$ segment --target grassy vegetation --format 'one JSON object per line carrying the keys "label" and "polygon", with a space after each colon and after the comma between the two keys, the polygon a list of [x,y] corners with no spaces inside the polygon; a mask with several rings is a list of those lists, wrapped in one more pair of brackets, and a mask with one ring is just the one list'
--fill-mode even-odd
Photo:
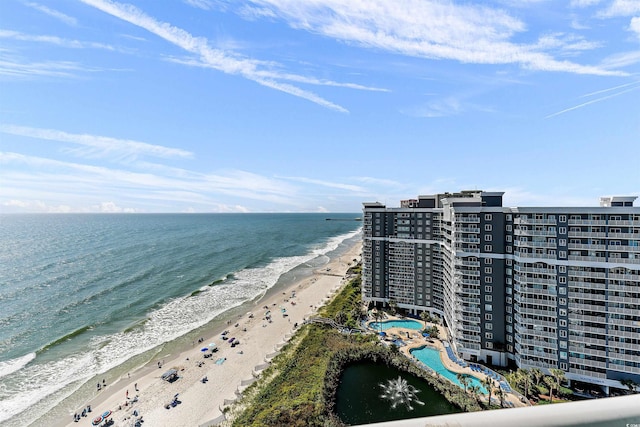
{"label": "grassy vegetation", "polygon": [[[343,424],[334,414],[335,395],[342,370],[350,363],[362,360],[382,362],[422,378],[443,394],[447,399],[465,411],[481,410],[477,402],[458,387],[443,379],[432,376],[416,366],[395,349],[380,345],[374,334],[345,335],[325,325],[311,324],[302,327],[293,339],[273,361],[272,366],[265,370],[260,380],[244,392],[243,411],[232,420],[232,426],[342,426]],[[358,326],[361,314],[360,279],[359,275],[347,284],[343,289],[320,313],[323,317],[340,318],[342,324],[354,327]]]}

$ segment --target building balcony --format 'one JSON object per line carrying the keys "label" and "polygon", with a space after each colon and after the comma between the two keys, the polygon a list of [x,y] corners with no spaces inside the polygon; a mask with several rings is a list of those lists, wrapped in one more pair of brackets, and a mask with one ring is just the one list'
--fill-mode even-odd
{"label": "building balcony", "polygon": [[568,245],[568,249],[593,250],[606,250],[606,246],[601,244],[585,244],[569,243]]}
{"label": "building balcony", "polygon": [[570,289],[573,288],[587,289],[596,290],[605,290],[607,286],[603,283],[595,283],[585,282],[578,280],[570,278],[569,281],[569,285]]}
{"label": "building balcony", "polygon": [[602,238],[606,237],[606,233],[604,232],[595,232],[573,231],[569,231],[568,233],[568,237],[571,238]]}
{"label": "building balcony", "polygon": [[625,226],[640,227],[640,222],[636,221],[626,220],[609,220],[607,224],[607,225],[612,226]]}
{"label": "building balcony", "polygon": [[[635,282],[640,281],[640,274],[623,274],[609,273],[608,277],[609,279],[620,280],[637,281]],[[640,266],[638,268],[640,271]]]}
{"label": "building balcony", "polygon": [[569,219],[568,221],[568,225],[572,225],[599,226],[605,225],[608,223],[604,220],[599,220],[577,219]]}
{"label": "building balcony", "polygon": [[458,223],[480,223],[480,218],[478,217],[470,217],[460,216],[456,216],[455,218],[455,222]]}
{"label": "building balcony", "polygon": [[572,363],[579,365],[592,367],[606,369],[606,362],[602,362],[590,359],[585,359],[572,357],[568,357],[571,364]]}
{"label": "building balcony", "polygon": [[514,224],[533,225],[556,225],[557,221],[554,219],[536,219],[530,218],[516,217],[514,220]]}
{"label": "building balcony", "polygon": [[600,278],[604,279],[606,277],[606,273],[601,272],[585,271],[571,270],[571,268],[568,272],[570,279],[573,275],[573,277],[583,277],[596,278]]}
{"label": "building balcony", "polygon": [[530,236],[551,237],[556,237],[557,233],[556,231],[529,230],[517,229],[513,232],[517,236]]}
{"label": "building balcony", "polygon": [[554,249],[558,248],[556,243],[545,242],[525,241],[517,240],[513,242],[516,247],[545,248]]}

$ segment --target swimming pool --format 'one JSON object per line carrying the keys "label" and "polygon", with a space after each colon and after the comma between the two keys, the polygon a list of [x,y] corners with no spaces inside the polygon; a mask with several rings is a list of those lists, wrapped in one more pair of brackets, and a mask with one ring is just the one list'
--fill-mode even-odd
{"label": "swimming pool", "polygon": [[390,321],[376,322],[369,323],[369,327],[378,331],[382,331],[386,330],[390,328],[397,327],[415,330],[420,330],[424,328],[423,323],[413,320],[388,320]]}
{"label": "swimming pool", "polygon": [[[460,387],[465,388],[458,379],[455,373],[446,368],[443,364],[440,357],[440,352],[433,348],[427,346],[411,350],[410,349],[411,354],[423,363],[440,375],[441,375],[453,382]],[[488,394],[488,392],[479,379],[470,375],[465,375],[470,379],[470,382],[467,387],[478,385],[482,394]]]}

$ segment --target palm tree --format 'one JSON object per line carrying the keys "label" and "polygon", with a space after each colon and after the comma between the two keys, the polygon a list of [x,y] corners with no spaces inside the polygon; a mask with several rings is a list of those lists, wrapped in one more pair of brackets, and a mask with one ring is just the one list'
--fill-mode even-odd
{"label": "palm tree", "polygon": [[553,403],[553,390],[558,384],[557,380],[555,377],[551,376],[545,376],[543,379],[544,383],[549,387],[549,391],[550,403]]}
{"label": "palm tree", "polygon": [[522,381],[524,384],[524,396],[528,399],[529,384],[531,380],[531,372],[524,368],[523,369],[519,369],[516,373],[516,377],[518,378],[518,381]]}
{"label": "palm tree", "polygon": [[465,375],[461,373],[457,373],[456,376],[456,377],[458,380],[463,386],[465,393],[467,392],[467,386],[469,385],[470,381],[470,379]]}
{"label": "palm tree", "polygon": [[478,404],[479,402],[479,397],[481,390],[479,385],[473,385],[469,387],[469,391],[473,394],[475,399]]}
{"label": "palm tree", "polygon": [[550,372],[552,376],[555,380],[556,385],[556,389],[558,396],[560,393],[560,388],[562,384],[565,379],[565,374],[563,370],[555,368],[556,369],[550,369]]}
{"label": "palm tree", "polygon": [[627,378],[627,379],[620,380],[620,383],[624,386],[628,388],[631,393],[633,393],[638,385],[639,384],[635,383],[632,379]]}
{"label": "palm tree", "polygon": [[485,377],[482,381],[482,385],[487,389],[488,393],[488,399],[487,408],[489,408],[491,401],[492,393],[494,384],[492,379],[488,377]]}
{"label": "palm tree", "polygon": [[536,387],[540,386],[540,382],[544,376],[544,373],[538,368],[532,368],[530,372],[535,382]]}
{"label": "palm tree", "polygon": [[380,333],[382,330],[382,325],[380,321],[381,321],[383,316],[381,311],[377,309],[374,310],[376,311],[373,311],[374,320],[377,324],[380,329]]}
{"label": "palm tree", "polygon": [[395,301],[396,300],[390,300],[388,304],[389,306],[390,312],[391,310],[392,315],[395,315],[397,312],[398,305],[397,304]]}
{"label": "palm tree", "polygon": [[504,400],[505,394],[504,390],[500,387],[496,388],[496,395],[499,397],[500,401],[500,406],[503,407],[504,407]]}
{"label": "palm tree", "polygon": [[427,327],[426,325],[428,321],[431,322],[431,315],[428,311],[424,310],[426,311],[421,312],[420,317],[425,323],[425,327],[424,325],[425,331]]}

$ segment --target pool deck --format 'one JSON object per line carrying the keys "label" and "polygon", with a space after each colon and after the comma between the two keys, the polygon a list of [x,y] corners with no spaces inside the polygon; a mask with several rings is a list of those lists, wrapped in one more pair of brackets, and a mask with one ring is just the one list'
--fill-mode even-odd
{"label": "pool deck", "polygon": [[[442,363],[447,369],[455,373],[460,373],[470,375],[482,380],[489,376],[472,370],[468,366],[464,368],[450,360],[446,353],[443,342],[439,339],[427,338],[423,337],[420,331],[397,327],[386,329],[387,336],[398,335],[407,345],[400,347],[400,351],[407,357],[413,360],[417,360],[410,352],[410,350],[422,347],[426,345],[439,350]],[[528,405],[521,402],[516,394],[512,393],[505,393],[504,400],[512,403],[514,407],[523,407]],[[428,326],[438,326],[440,336],[448,336],[444,326],[427,323]],[[417,320],[415,319],[389,316],[383,321],[398,320]],[[497,381],[493,380],[494,385],[496,389],[499,385]],[[497,398],[494,392],[491,399]]]}

